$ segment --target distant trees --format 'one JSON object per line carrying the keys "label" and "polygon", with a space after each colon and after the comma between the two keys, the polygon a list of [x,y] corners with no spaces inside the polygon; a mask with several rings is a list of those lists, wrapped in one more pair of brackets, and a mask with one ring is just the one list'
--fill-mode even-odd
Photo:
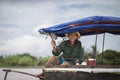
{"label": "distant trees", "polygon": [[[114,50],[107,50],[101,53],[98,52],[100,51],[96,51],[96,60],[98,65],[102,65],[100,64],[105,65],[120,65],[120,52],[118,52]],[[87,60],[89,58],[94,58],[94,52],[95,54],[94,50],[95,52],[95,46],[91,46],[91,48],[92,50],[88,52],[86,51],[84,55],[84,59]],[[102,58],[102,56],[103,56],[103,57]]]}
{"label": "distant trees", "polygon": [[5,66],[5,61],[3,56],[0,56],[0,66]]}
{"label": "distant trees", "polygon": [[[91,46],[91,50],[88,50],[84,51],[84,59],[92,58],[96,58],[94,57],[97,56],[99,54],[99,50],[98,52],[95,46]],[[95,54],[96,54],[96,55],[95,56]]]}
{"label": "distant trees", "polygon": [[102,54],[103,54],[103,64],[110,65],[120,65],[120,52],[118,52],[114,50],[107,50],[102,53],[98,54],[97,58],[98,60],[98,64],[102,64],[102,59],[101,61],[102,56],[101,58]]}
{"label": "distant trees", "polygon": [[28,66],[37,66],[44,65],[48,59],[48,57],[42,58],[44,57],[39,57],[39,58],[32,56],[28,53],[23,53],[25,54],[20,54],[5,56],[6,57],[0,56],[0,67],[16,67],[14,66],[19,67],[23,66],[21,67],[25,66],[23,67]]}
{"label": "distant trees", "polygon": [[[27,67],[31,66],[29,67],[34,67],[38,66],[45,65],[46,62],[48,61],[49,57],[41,57],[41,56],[37,58],[37,57],[32,56],[28,53],[23,53],[25,54],[20,54],[5,56],[0,55],[0,67]],[[102,53],[99,53],[100,52],[96,51],[96,57],[97,65],[102,65],[100,64],[109,65],[120,65],[120,52],[118,52],[114,50],[107,50]],[[95,47],[93,46],[91,46],[91,48],[92,50],[87,52],[87,51],[82,52],[84,53],[84,55],[83,60],[85,61],[89,58],[94,58],[94,51]],[[103,61],[102,59],[102,55],[103,53]],[[84,48],[83,49],[84,51]]]}

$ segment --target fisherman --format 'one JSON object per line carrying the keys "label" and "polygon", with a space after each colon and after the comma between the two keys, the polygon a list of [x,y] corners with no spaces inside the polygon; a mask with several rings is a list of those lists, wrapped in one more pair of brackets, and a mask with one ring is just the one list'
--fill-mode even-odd
{"label": "fisherman", "polygon": [[[83,50],[81,45],[81,41],[79,41],[80,37],[80,33],[78,32],[74,32],[70,33],[65,34],[65,37],[69,38],[68,39],[68,40],[62,42],[57,46],[56,47],[56,43],[53,39],[51,42],[52,48],[53,48],[52,52],[53,56],[51,56],[49,60],[47,62],[45,66],[47,67],[51,67],[55,65],[60,65],[58,66],[65,67],[71,65],[77,65],[81,63],[82,61],[83,54]],[[42,74],[37,75],[37,77],[42,77],[44,76],[43,72]],[[62,52],[62,56],[61,54]]]}

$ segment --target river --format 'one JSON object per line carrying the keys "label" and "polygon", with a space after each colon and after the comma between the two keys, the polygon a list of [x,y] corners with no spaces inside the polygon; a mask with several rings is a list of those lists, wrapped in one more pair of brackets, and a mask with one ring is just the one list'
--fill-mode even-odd
{"label": "river", "polygon": [[[11,69],[12,70],[24,72],[34,74],[38,74],[42,72],[42,69],[34,68],[0,68],[0,80],[4,80],[5,72],[4,73],[3,69]],[[11,72],[9,72],[7,76],[7,79],[5,80],[40,80],[38,78],[31,76],[19,73]]]}

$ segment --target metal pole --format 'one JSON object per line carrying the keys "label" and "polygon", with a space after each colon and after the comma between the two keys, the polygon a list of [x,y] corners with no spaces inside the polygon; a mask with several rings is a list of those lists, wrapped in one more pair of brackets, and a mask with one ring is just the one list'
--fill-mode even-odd
{"label": "metal pole", "polygon": [[98,34],[96,33],[95,45],[94,57],[96,59],[97,47],[97,38]]}
{"label": "metal pole", "polygon": [[103,40],[102,51],[102,65],[103,63],[103,58],[104,54],[103,56],[104,49],[105,37],[105,32],[103,35]]}

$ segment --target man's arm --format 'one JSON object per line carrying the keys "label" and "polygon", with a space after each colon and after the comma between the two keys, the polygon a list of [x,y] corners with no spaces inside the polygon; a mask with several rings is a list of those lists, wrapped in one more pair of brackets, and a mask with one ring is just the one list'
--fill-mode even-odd
{"label": "man's arm", "polygon": [[51,42],[51,43],[53,50],[54,53],[58,52],[56,50],[56,43],[53,39]]}

